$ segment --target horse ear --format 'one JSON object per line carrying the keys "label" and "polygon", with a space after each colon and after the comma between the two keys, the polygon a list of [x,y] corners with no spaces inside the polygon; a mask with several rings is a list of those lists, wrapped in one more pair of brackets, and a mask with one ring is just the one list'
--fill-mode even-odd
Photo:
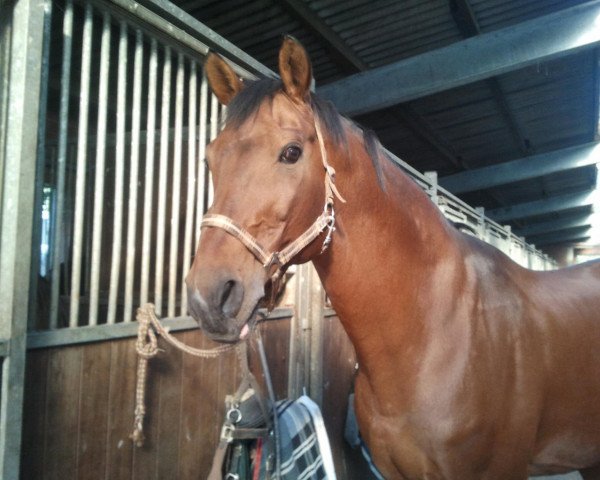
{"label": "horse ear", "polygon": [[207,57],[204,66],[209,84],[212,90],[219,100],[224,105],[228,105],[233,98],[242,90],[243,84],[239,77],[228,63],[220,56],[211,52]]}
{"label": "horse ear", "polygon": [[307,101],[309,97],[310,89],[312,78],[312,67],[307,53],[303,46],[295,39],[290,36],[285,36],[279,54],[279,69],[285,92],[293,99],[297,101]]}

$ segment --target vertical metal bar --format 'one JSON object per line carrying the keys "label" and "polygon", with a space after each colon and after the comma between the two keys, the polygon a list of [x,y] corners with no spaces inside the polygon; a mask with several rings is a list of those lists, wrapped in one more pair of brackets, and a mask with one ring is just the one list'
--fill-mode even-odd
{"label": "vertical metal bar", "polygon": [[103,18],[100,59],[99,92],[96,149],[96,165],[94,191],[94,207],[93,218],[92,249],[90,295],[90,302],[89,325],[96,325],[98,321],[98,310],[100,279],[100,267],[102,240],[102,224],[104,201],[104,177],[105,163],[107,102],[110,61],[110,15],[104,11]]}
{"label": "vertical metal bar", "polygon": [[115,167],[115,186],[113,220],[113,229],[112,252],[107,323],[115,324],[118,297],[119,277],[121,266],[121,257],[123,217],[124,162],[125,154],[126,112],[127,68],[127,53],[128,47],[127,24],[121,20],[118,55],[117,92],[116,134]]}
{"label": "vertical metal bar", "polygon": [[[92,254],[93,220],[93,204],[94,192],[92,188],[88,188],[85,193],[84,208],[84,237],[85,241],[84,250],[84,260],[83,291],[89,294],[91,287],[91,280],[90,269]],[[86,168],[86,185],[92,185],[94,180],[94,168]],[[86,155],[90,158],[92,158],[92,152],[95,148],[92,141],[88,147]],[[88,323],[88,316],[85,323]]]}
{"label": "vertical metal bar", "polygon": [[171,49],[167,46],[165,49],[162,84],[161,127],[159,171],[158,200],[157,219],[155,284],[155,297],[154,302],[157,315],[161,314],[162,308],[164,264],[163,266],[164,257],[166,202],[167,174],[167,167],[169,147],[169,131],[171,88]]}
{"label": "vertical metal bar", "polygon": [[84,26],[82,40],[82,54],[81,67],[78,140],[77,147],[77,165],[73,238],[73,247],[69,327],[74,327],[78,325],[81,282],[81,273],[83,238],[83,225],[85,201],[85,188],[87,153],[89,100],[90,88],[90,72],[93,22],[91,5],[87,2],[85,6]]}
{"label": "vertical metal bar", "polygon": [[127,242],[127,250],[124,311],[124,322],[131,321],[132,316],[133,300],[132,298],[135,267],[136,232],[137,220],[138,186],[140,136],[141,106],[142,77],[143,63],[143,37],[141,31],[137,29],[134,59],[134,68],[133,91],[131,148],[130,169],[129,200]]}
{"label": "vertical metal bar", "polygon": [[[68,145],[67,154],[65,185],[65,200],[63,212],[63,230],[64,240],[63,250],[67,257],[71,251],[72,245],[72,237],[74,197],[75,177],[76,153],[77,146],[75,141],[71,140]],[[61,274],[62,279],[61,281],[64,291],[71,291],[71,277],[66,267]],[[68,260],[64,263],[69,267],[70,263]]]}
{"label": "vertical metal bar", "polygon": [[[28,324],[30,330],[35,328],[39,315],[37,293],[40,268],[41,219],[44,179],[44,172],[46,160],[46,125],[48,92],[50,41],[51,37],[52,1],[46,0],[44,4],[45,15],[44,16],[42,56],[40,87],[38,135],[38,142],[36,164],[35,191],[33,221],[31,269],[30,282],[30,294]],[[0,121],[0,137],[4,135],[6,128]],[[0,167],[0,197],[3,174]],[[0,148],[4,144],[0,139]],[[0,77],[4,76],[0,71]]]}
{"label": "vertical metal bar", "polygon": [[148,302],[149,281],[150,273],[149,269],[150,265],[151,235],[153,203],[154,162],[156,117],[157,79],[157,41],[153,38],[150,45],[147,113],[146,148],[144,187],[144,205],[141,262],[140,305]]}
{"label": "vertical metal bar", "polygon": [[178,57],[175,96],[175,120],[174,143],[174,151],[171,198],[171,217],[170,226],[171,234],[170,238],[169,269],[168,302],[167,315],[170,317],[175,317],[177,284],[178,277],[177,272],[177,260],[179,249],[179,236],[181,183],[182,141],[183,107],[184,91],[184,59],[183,54],[179,53]]}
{"label": "vertical metal bar", "polygon": [[62,226],[63,221],[65,180],[67,157],[67,145],[69,106],[71,61],[73,19],[73,9],[72,0],[66,1],[63,23],[63,48],[61,78],[59,124],[58,159],[56,194],[55,234],[53,240],[53,262],[51,292],[50,323],[50,328],[58,328],[58,310],[60,287],[61,258],[63,247],[63,238],[64,234]]}
{"label": "vertical metal bar", "polygon": [[194,244],[197,249],[201,231],[200,226],[205,207],[205,191],[206,173],[207,167],[205,162],[207,130],[208,102],[208,82],[205,74],[203,74],[200,91],[199,125],[198,130],[198,173],[197,184],[196,207],[195,236]]}
{"label": "vertical metal bar", "polygon": [[188,114],[188,124],[187,187],[186,216],[185,221],[183,263],[181,283],[181,308],[180,315],[183,316],[187,314],[187,289],[185,283],[185,278],[190,267],[192,251],[192,239],[194,219],[194,205],[196,174],[196,122],[197,108],[196,104],[197,100],[197,64],[191,61],[190,70],[188,100],[189,109]]}

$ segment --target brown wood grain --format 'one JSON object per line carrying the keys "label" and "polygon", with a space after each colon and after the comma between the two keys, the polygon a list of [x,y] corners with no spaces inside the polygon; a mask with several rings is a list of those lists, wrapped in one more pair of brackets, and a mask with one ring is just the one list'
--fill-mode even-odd
{"label": "brown wood grain", "polygon": [[119,340],[111,343],[111,351],[109,369],[109,387],[110,407],[108,413],[107,458],[106,463],[107,478],[118,480],[131,478],[132,458],[132,443],[129,437],[131,430],[134,408],[135,375],[137,362],[137,358],[133,340]]}
{"label": "brown wood grain", "polygon": [[158,343],[164,351],[156,361],[156,370],[160,372],[159,403],[157,426],[158,430],[156,446],[157,452],[157,478],[176,478],[178,470],[178,455],[181,406],[181,389],[182,353],[163,342]]}
{"label": "brown wood grain", "polygon": [[[239,368],[236,354],[232,352],[215,359],[200,359],[181,354],[162,342],[158,357],[150,360],[146,395],[145,446],[134,449],[128,435],[132,431],[137,360],[133,339],[109,341],[86,345],[29,351],[25,398],[24,438],[22,478],[31,479],[165,479],[203,479],[209,470],[223,420],[225,395],[233,393],[239,384]],[[333,448],[338,477],[351,480],[369,478],[359,453],[346,447],[342,437],[347,400],[354,369],[354,351],[337,319],[326,317],[324,339],[324,399],[323,412]],[[277,398],[285,398],[287,389],[290,319],[275,319],[260,326]],[[180,339],[192,346],[208,348],[215,346],[197,330],[175,334]],[[258,352],[255,346],[250,348],[250,365],[260,383],[264,385]]]}
{"label": "brown wood grain", "polygon": [[22,444],[21,479],[43,479],[45,454],[44,443],[46,428],[46,395],[48,375],[48,350],[41,350],[27,356],[24,405],[24,424]]}
{"label": "brown wood grain", "polygon": [[86,346],[83,351],[80,397],[80,412],[77,466],[77,476],[78,480],[104,479],[106,472],[107,441],[107,420],[109,409],[109,383],[110,379],[108,366],[110,362],[111,349],[102,343]]}
{"label": "brown wood grain", "polygon": [[[197,392],[201,389],[203,380],[203,370],[211,365],[215,360],[207,360],[185,355],[182,364],[182,383],[181,396],[182,408],[179,444],[179,479],[184,480],[197,480],[199,472],[206,470],[206,465],[202,463],[202,449],[210,451],[213,443],[204,433],[201,428],[202,418],[204,413],[202,399],[198,397]],[[198,331],[191,331],[182,335],[181,339],[187,344],[196,348],[202,348],[202,337]]]}
{"label": "brown wood grain", "polygon": [[54,351],[49,355],[47,383],[44,446],[45,451],[44,466],[44,479],[53,480],[51,479],[63,480],[67,478],[76,478],[77,456],[77,445],[79,433],[79,395],[81,383],[81,364],[83,347],[71,347]]}

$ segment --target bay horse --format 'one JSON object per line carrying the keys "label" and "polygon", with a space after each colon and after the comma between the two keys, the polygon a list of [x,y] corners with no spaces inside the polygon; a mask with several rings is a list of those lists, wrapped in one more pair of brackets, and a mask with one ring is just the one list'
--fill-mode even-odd
{"label": "bay horse", "polygon": [[215,53],[206,58],[205,70],[214,94],[228,107],[226,126],[207,149],[207,161],[214,178],[214,201],[202,223],[203,233],[187,280],[191,313],[207,335],[220,342],[235,342],[246,337],[254,324],[257,307],[289,264],[313,261],[332,304],[356,350],[360,367],[355,386],[357,420],[377,466],[386,479],[521,480],[530,475],[581,470],[586,479],[600,477],[600,262],[549,272],[537,272],[522,268],[498,250],[453,228],[420,188],[387,157],[375,139],[310,92],[312,69],[306,50],[291,37],[286,37],[279,52],[280,80],[267,79],[243,83],[228,64]]}

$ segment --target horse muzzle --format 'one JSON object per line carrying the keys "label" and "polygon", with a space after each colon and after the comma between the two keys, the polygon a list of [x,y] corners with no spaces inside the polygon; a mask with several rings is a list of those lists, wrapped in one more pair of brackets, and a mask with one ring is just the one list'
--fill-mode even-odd
{"label": "horse muzzle", "polygon": [[226,276],[214,276],[212,283],[198,287],[189,276],[186,280],[188,291],[188,308],[191,315],[198,323],[203,332],[212,340],[219,342],[232,343],[242,340],[248,335],[253,322],[261,294],[253,301],[252,296],[246,295],[246,289],[240,280]]}

